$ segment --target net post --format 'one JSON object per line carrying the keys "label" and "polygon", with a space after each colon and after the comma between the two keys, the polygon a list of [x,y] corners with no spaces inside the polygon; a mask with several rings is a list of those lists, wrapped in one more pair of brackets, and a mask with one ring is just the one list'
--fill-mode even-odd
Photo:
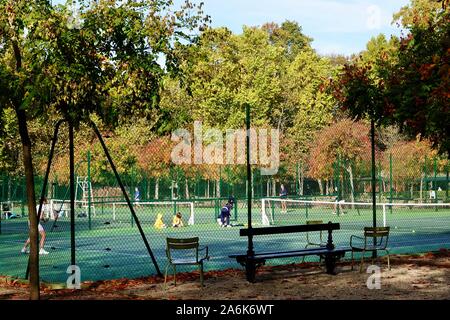
{"label": "net post", "polygon": [[190,217],[188,223],[188,224],[193,225],[195,224],[194,207],[194,203],[192,202],[189,203],[190,207]]}
{"label": "net post", "polygon": [[385,227],[387,226],[386,217],[386,204],[383,204],[383,226]]}

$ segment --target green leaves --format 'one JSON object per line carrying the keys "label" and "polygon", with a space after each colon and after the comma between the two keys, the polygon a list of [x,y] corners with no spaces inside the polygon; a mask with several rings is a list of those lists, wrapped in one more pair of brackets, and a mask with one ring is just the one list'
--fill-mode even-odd
{"label": "green leaves", "polygon": [[440,4],[428,1],[414,0],[410,7],[404,7],[394,18],[400,19],[409,32],[406,36],[398,40],[392,37],[389,42],[382,36],[375,37],[367,44],[367,50],[361,54],[361,58],[346,66],[334,86],[334,94],[348,114],[358,119],[368,117],[373,119],[379,124],[396,124],[413,139],[418,135],[430,139],[434,147],[438,148],[441,154],[450,155],[449,123],[450,87],[448,74],[450,54],[448,47],[450,40],[450,26],[448,22],[450,13],[448,9],[442,9]]}

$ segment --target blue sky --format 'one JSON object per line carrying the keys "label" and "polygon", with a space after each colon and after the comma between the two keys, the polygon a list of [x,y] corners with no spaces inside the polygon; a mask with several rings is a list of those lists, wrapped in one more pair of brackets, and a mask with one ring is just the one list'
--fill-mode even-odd
{"label": "blue sky", "polygon": [[314,39],[312,46],[321,54],[339,53],[348,55],[363,50],[371,37],[383,33],[389,37],[391,34],[400,35],[401,30],[392,24],[392,15],[409,2],[408,0],[287,0],[203,0],[205,4],[205,12],[211,16],[213,27],[226,26],[235,33],[241,33],[243,25],[254,26],[261,25],[266,22],[275,22],[280,23],[286,20],[295,20],[302,26],[304,33]]}
{"label": "blue sky", "polygon": [[[281,23],[286,20],[292,20],[298,22],[302,27],[304,33],[313,38],[312,46],[321,54],[344,54],[349,55],[365,49],[366,44],[372,37],[382,33],[388,37],[393,34],[400,35],[401,31],[397,26],[391,24],[392,20],[392,15],[409,2],[409,0],[191,0],[197,3],[204,1],[204,12],[212,17],[212,27],[226,26],[236,34],[242,33],[242,25],[253,26],[259,26],[267,22]],[[53,0],[53,4],[65,2],[65,0]],[[179,5],[185,0],[173,0]]]}

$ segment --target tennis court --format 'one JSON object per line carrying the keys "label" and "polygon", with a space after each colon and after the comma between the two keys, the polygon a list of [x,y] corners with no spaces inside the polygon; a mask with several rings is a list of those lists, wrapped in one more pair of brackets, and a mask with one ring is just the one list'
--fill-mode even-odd
{"label": "tennis court", "polygon": [[[121,201],[112,203],[94,203],[90,210],[79,203],[75,219],[76,233],[76,264],[81,268],[81,281],[123,278],[133,278],[157,274],[149,254],[128,209]],[[214,270],[240,267],[237,263],[228,257],[229,254],[245,252],[247,248],[247,238],[239,236],[239,229],[244,227],[247,222],[246,201],[238,201],[232,222],[236,227],[222,228],[217,223],[217,207],[212,203],[189,201],[176,203],[172,202],[147,204],[139,203],[134,206],[147,239],[162,272],[166,267],[165,244],[166,237],[184,237],[199,236],[201,244],[209,246],[211,259],[205,266],[205,270]],[[417,253],[448,248],[450,243],[450,204],[398,204],[377,207],[377,226],[386,225],[392,227],[388,245],[392,253]],[[336,244],[347,245],[352,234],[361,235],[363,227],[372,225],[372,208],[370,204],[358,204],[342,203],[338,213],[334,202],[288,200],[285,213],[282,207],[280,199],[263,199],[254,202],[252,219],[255,227],[264,225],[264,213],[271,225],[303,224],[310,220],[317,220],[337,222],[341,223],[341,230],[332,234]],[[51,219],[44,225],[47,235],[45,247],[49,254],[40,256],[40,276],[44,282],[65,282],[68,275],[66,271],[70,263],[70,214],[65,206],[65,211],[61,210],[56,221]],[[13,219],[2,220],[0,239],[0,274],[20,277],[24,277],[28,256],[19,252],[27,236],[27,217]],[[291,250],[306,246],[306,234],[292,235],[275,235],[254,237],[255,250]],[[171,228],[170,224],[174,211],[182,212],[186,227],[181,228]],[[163,219],[168,227],[157,230],[153,226],[157,213],[164,213]],[[298,258],[269,261],[271,264],[298,262]],[[306,261],[313,261],[315,257],[308,257]],[[188,267],[179,271],[193,270]],[[188,225],[188,220],[192,220],[193,224]]]}

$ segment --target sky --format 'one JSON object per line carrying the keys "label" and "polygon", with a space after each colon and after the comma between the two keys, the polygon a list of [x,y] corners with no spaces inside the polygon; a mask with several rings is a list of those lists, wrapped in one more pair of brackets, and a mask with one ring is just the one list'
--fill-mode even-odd
{"label": "sky", "polygon": [[[275,22],[280,24],[284,21],[289,20],[298,22],[304,34],[313,38],[312,47],[320,54],[339,54],[350,55],[364,50],[368,41],[373,37],[381,33],[385,34],[388,38],[392,35],[400,35],[401,31],[397,26],[392,24],[392,15],[411,1],[408,0],[191,0],[196,3],[204,2],[204,12],[212,18],[212,27],[226,27],[237,34],[241,34],[243,25],[252,26],[259,26],[268,22]],[[182,4],[185,0],[174,0],[176,5]],[[53,0],[53,4],[65,2],[65,0]]]}
{"label": "sky", "polygon": [[313,38],[312,46],[319,54],[342,54],[349,55],[365,49],[366,44],[372,37],[382,33],[389,37],[391,34],[400,35],[401,31],[397,26],[391,24],[393,14],[399,11],[401,7],[409,3],[409,0],[203,0],[205,12],[212,17],[212,27],[226,26],[235,33],[242,33],[242,25],[257,26],[269,22],[281,23],[286,20],[296,21],[301,25],[303,33]]}

